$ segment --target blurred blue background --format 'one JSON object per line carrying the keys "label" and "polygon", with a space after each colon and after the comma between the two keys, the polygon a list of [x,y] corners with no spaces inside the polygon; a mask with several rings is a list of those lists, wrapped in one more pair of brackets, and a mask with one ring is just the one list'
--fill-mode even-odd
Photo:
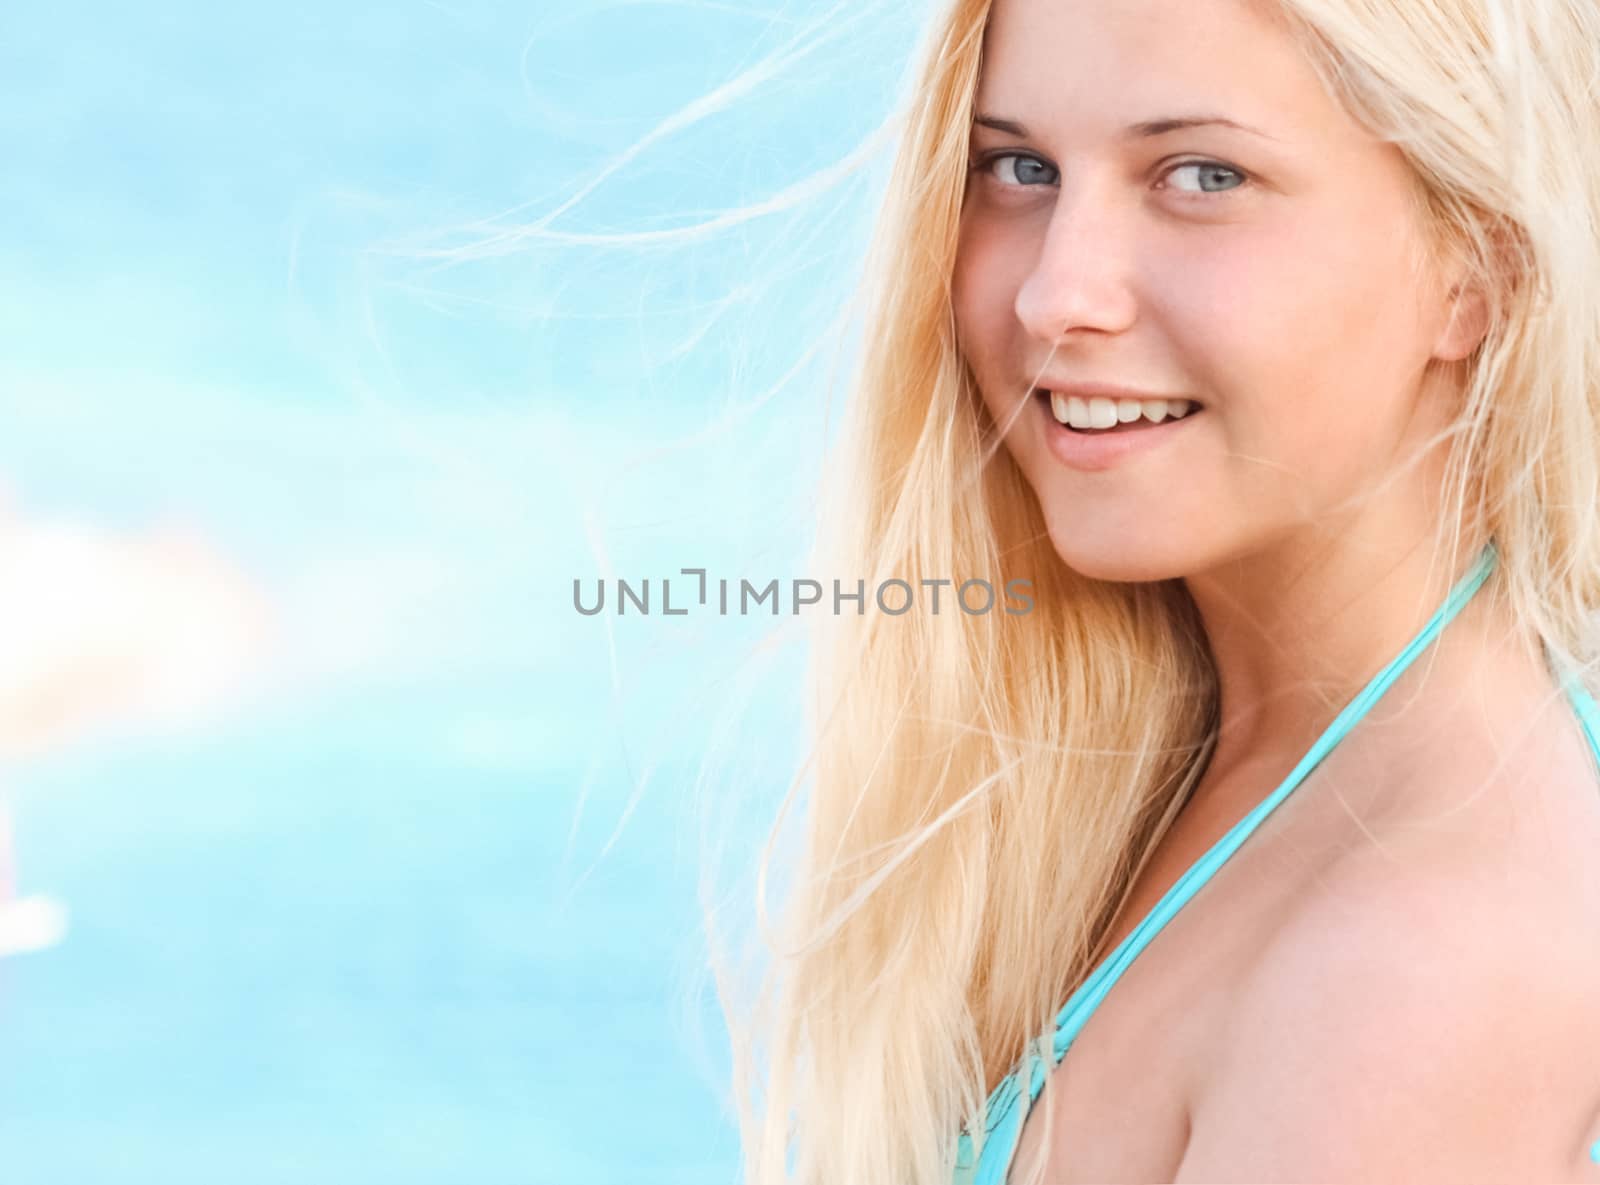
{"label": "blurred blue background", "polygon": [[923,18],[922,5],[445,0],[126,5],[65,0],[0,14],[0,142],[6,149],[0,288],[0,793],[10,829],[0,927],[0,1173],[7,1185],[218,1182],[708,1182],[737,1178],[724,1037],[707,977],[703,907],[725,893],[737,937],[744,881],[706,890],[708,839],[735,870],[750,862],[795,762],[800,654],[791,624],[753,617],[579,617],[572,580],[662,578],[687,565],[760,581],[797,572],[813,516],[812,483],[847,334],[840,320],[888,158],[882,131]]}

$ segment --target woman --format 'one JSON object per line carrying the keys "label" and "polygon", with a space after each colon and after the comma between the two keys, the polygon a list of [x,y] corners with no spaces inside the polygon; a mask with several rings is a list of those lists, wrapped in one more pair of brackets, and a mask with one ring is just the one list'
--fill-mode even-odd
{"label": "woman", "polygon": [[1600,714],[1581,681],[1600,648],[1593,617],[1600,599],[1600,13],[1590,0],[954,0],[933,28],[875,247],[872,315],[825,554],[845,578],[1032,580],[1030,614],[830,615],[819,661],[814,781],[765,1016],[763,1115],[745,1117],[752,1182],[1600,1180]]}

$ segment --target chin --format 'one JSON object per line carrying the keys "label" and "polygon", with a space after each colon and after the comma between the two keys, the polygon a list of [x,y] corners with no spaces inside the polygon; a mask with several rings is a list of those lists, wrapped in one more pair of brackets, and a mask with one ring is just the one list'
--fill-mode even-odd
{"label": "chin", "polygon": [[1161,526],[1127,530],[1115,524],[1086,525],[1083,521],[1063,522],[1051,519],[1048,529],[1053,548],[1064,564],[1075,572],[1090,579],[1121,583],[1155,582],[1182,577],[1193,568],[1177,538],[1168,538]]}

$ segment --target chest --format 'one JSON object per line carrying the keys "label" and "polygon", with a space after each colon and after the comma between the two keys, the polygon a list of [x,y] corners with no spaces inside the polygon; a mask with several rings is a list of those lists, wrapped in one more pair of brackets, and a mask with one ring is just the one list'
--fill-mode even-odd
{"label": "chest", "polygon": [[[1015,1185],[1030,1181],[1029,1168],[1043,1155],[1043,1180],[1058,1185],[1080,1182],[1172,1180],[1184,1155],[1193,1103],[1208,1070],[1226,1042],[1237,985],[1274,931],[1297,886],[1315,874],[1324,845],[1306,839],[1304,830],[1315,821],[1295,818],[1286,802],[1213,874],[1121,974],[1050,1077],[1024,1125],[1009,1179]],[[1175,824],[1135,882],[1101,950],[1109,954],[1151,912],[1179,878],[1238,820],[1235,816],[1194,816]]]}
{"label": "chest", "polygon": [[[1580,901],[1600,917],[1600,877],[1593,862],[1600,822],[1592,759],[1585,747],[1563,756],[1551,742],[1537,768],[1484,790],[1465,774],[1450,768],[1438,792],[1415,781],[1399,807],[1371,792],[1370,766],[1330,760],[1263,821],[1126,967],[1077,1036],[1025,1121],[1008,1180],[1015,1185],[1037,1180],[1056,1185],[1096,1181],[1169,1181],[1175,1179],[1189,1143],[1190,1122],[1217,1066],[1251,1019],[1233,1005],[1260,958],[1302,904],[1319,893],[1336,865],[1349,876],[1362,862],[1401,859],[1426,866],[1430,846],[1470,855],[1465,876],[1490,876],[1505,892],[1522,885],[1529,896],[1528,917],[1545,918]],[[1137,878],[1101,949],[1103,958],[1146,918],[1169,890],[1243,815],[1243,809],[1220,809],[1176,822]],[[1028,1175],[1042,1161],[1042,1175]]]}

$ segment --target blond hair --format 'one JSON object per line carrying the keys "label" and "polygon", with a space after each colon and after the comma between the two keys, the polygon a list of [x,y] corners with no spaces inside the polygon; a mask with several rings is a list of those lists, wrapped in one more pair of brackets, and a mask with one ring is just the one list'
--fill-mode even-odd
{"label": "blond hair", "polygon": [[[818,545],[823,570],[876,581],[1001,573],[1033,581],[1031,615],[826,616],[814,650],[811,759],[804,848],[792,873],[766,989],[756,1013],[731,1017],[741,1071],[746,1180],[752,1184],[949,1182],[959,1127],[981,1133],[983,1100],[1094,964],[1123,894],[1185,800],[1217,737],[1217,677],[1195,609],[1179,581],[1114,585],[1075,575],[1052,550],[1035,496],[996,436],[956,345],[950,291],[988,0],[953,0],[936,17],[923,48],[867,272],[868,325]],[[1485,341],[1461,368],[1463,412],[1449,439],[1446,532],[1457,570],[1464,521],[1483,522],[1499,546],[1498,584],[1519,618],[1570,668],[1586,673],[1598,649],[1591,616],[1600,600],[1600,16],[1589,0],[1284,0],[1283,9],[1329,88],[1376,134],[1399,145],[1414,167],[1434,241],[1461,254],[1491,300]]]}

